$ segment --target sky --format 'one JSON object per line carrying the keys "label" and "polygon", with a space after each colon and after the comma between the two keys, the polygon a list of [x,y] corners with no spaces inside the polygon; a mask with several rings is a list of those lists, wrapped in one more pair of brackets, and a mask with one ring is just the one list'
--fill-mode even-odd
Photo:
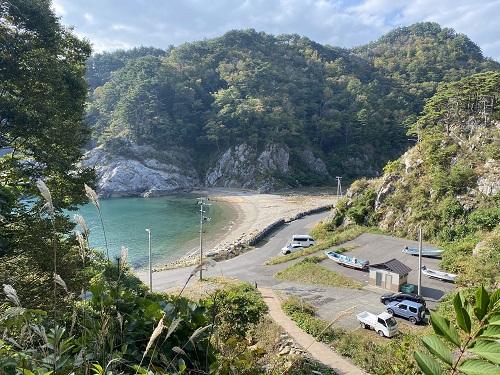
{"label": "sky", "polygon": [[452,28],[457,33],[465,34],[481,48],[484,56],[500,62],[500,0],[52,0],[52,7],[63,25],[74,27],[74,34],[91,41],[95,53],[106,52],[143,46],[164,49],[186,43],[219,37],[229,30],[253,29],[276,36],[282,34],[298,34],[321,44],[347,48],[365,44],[374,41],[391,30],[420,22],[436,22],[442,27]]}

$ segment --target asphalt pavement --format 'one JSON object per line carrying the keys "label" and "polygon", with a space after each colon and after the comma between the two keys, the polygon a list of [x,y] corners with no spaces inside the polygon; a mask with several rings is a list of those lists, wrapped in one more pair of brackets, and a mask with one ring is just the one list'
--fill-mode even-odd
{"label": "asphalt pavement", "polygon": [[[322,261],[322,266],[361,282],[366,286],[361,290],[279,281],[272,277],[275,273],[289,266],[300,259],[271,266],[263,266],[264,262],[280,253],[280,249],[289,242],[293,234],[306,234],[323,219],[329,215],[325,212],[300,218],[285,225],[271,236],[268,241],[248,252],[231,259],[219,262],[215,266],[203,271],[203,277],[228,276],[252,283],[262,287],[297,295],[318,308],[317,313],[319,317],[327,321],[336,320],[333,326],[340,327],[351,330],[360,327],[354,315],[365,310],[378,314],[386,309],[380,301],[380,296],[388,291],[378,287],[368,285],[369,272],[344,267],[329,259]],[[354,250],[344,253],[359,259],[369,260],[371,265],[396,258],[412,269],[407,282],[414,284],[417,292],[418,280],[418,257],[402,253],[404,246],[418,247],[418,242],[389,236],[366,233],[340,246],[355,246]],[[165,292],[198,281],[199,272],[190,277],[193,267],[153,272],[153,290]],[[455,289],[455,284],[427,278],[421,275],[421,294],[426,299],[428,308],[433,309],[440,298]],[[439,258],[426,258],[422,258],[422,264],[433,269],[438,269]],[[148,273],[137,274],[145,284],[149,283]],[[436,248],[432,244],[424,243],[422,248]],[[399,319],[399,322],[408,323]]]}

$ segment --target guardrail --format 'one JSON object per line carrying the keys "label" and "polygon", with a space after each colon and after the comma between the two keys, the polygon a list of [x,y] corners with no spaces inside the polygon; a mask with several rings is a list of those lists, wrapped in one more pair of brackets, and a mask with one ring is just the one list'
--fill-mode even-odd
{"label": "guardrail", "polygon": [[255,246],[261,241],[273,232],[282,226],[286,223],[302,218],[302,217],[322,212],[332,209],[335,205],[329,205],[325,206],[322,206],[306,211],[299,213],[293,217],[288,220],[281,219],[271,224],[257,234],[246,242],[250,246]]}

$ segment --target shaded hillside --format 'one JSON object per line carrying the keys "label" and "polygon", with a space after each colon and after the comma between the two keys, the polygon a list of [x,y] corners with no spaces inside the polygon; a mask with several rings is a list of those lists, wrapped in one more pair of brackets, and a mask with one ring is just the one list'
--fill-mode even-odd
{"label": "shaded hillside", "polygon": [[[352,50],[323,46],[299,35],[274,36],[253,30],[231,31],[219,38],[186,44],[165,52],[144,49],[94,56],[89,63],[88,79],[92,87],[87,119],[94,130],[94,145],[102,145],[109,154],[127,156],[132,145],[146,145],[156,150],[179,149],[191,157],[202,182],[230,186],[236,185],[249,177],[255,181],[266,180],[266,186],[277,187],[331,184],[332,177],[341,175],[347,179],[379,175],[387,161],[397,158],[409,147],[406,133],[422,109],[424,100],[432,95],[439,81],[456,79],[487,69],[498,69],[498,63],[486,60],[472,42],[448,29],[441,29],[437,24],[417,24],[388,34],[375,43]],[[229,180],[213,177],[216,170],[225,170],[216,176],[231,174],[254,165],[273,150],[278,150],[273,162],[286,166],[282,168],[259,167]],[[228,170],[227,160],[241,155],[241,146],[245,152],[245,162]],[[446,63],[440,64],[438,56],[446,56]],[[451,48],[458,51],[454,54],[449,54]]]}
{"label": "shaded hillside", "polygon": [[350,187],[347,199],[343,201],[334,219],[330,224],[331,228],[351,222],[378,227],[397,235],[416,239],[419,227],[423,229],[424,240],[439,243],[448,249],[443,260],[443,266],[465,276],[466,282],[477,281],[491,286],[499,283],[498,267],[500,267],[500,237],[497,229],[500,219],[500,108],[500,72],[486,72],[467,77],[457,82],[441,85],[436,93],[428,102],[422,115],[411,130],[417,140],[417,144],[402,156],[385,167],[383,176],[374,180],[358,180]]}

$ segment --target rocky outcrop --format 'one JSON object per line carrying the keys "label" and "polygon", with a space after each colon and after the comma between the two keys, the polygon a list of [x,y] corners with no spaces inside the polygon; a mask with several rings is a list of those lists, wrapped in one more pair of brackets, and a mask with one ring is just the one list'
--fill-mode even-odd
{"label": "rocky outcrop", "polygon": [[289,155],[287,151],[276,145],[270,145],[258,156],[255,150],[246,144],[242,144],[226,151],[207,172],[205,180],[206,187],[217,187],[248,188],[257,189],[263,191],[269,191],[273,190],[278,182],[274,176],[277,174],[285,174],[289,172]]}
{"label": "rocky outcrop", "polygon": [[[246,143],[229,149],[209,165],[205,177],[199,178],[194,162],[188,155],[187,150],[177,149],[169,149],[165,151],[156,150],[148,146],[138,146],[131,142],[117,155],[113,155],[98,147],[88,152],[82,163],[82,167],[94,167],[98,175],[98,194],[102,197],[155,196],[171,194],[182,191],[188,191],[200,186],[213,187],[244,188],[266,192],[272,191],[286,186],[284,180],[297,186],[301,186],[301,181],[293,181],[293,171],[290,165],[290,153],[284,148],[275,144],[270,144],[260,153]],[[323,160],[315,157],[312,151],[306,149],[297,153],[305,168],[322,175],[328,176],[327,167]]]}
{"label": "rocky outcrop", "polygon": [[500,190],[500,168],[499,163],[492,159],[488,159],[483,166],[482,170],[484,171],[483,175],[479,177],[477,182],[479,191],[484,194],[490,196],[496,195]]}
{"label": "rocky outcrop", "polygon": [[[101,148],[95,148],[87,153],[82,163],[82,167],[94,167],[98,176],[98,195],[104,198],[110,197],[149,196],[160,196],[190,190],[200,183],[191,160],[184,154],[170,150],[168,153],[155,150],[149,147],[132,145],[126,152],[131,156],[112,156]],[[168,161],[159,161],[160,158]]]}
{"label": "rocky outcrop", "polygon": [[[286,176],[288,181],[293,180],[293,171],[290,165],[290,153],[281,146],[274,144],[270,144],[259,154],[253,148],[246,144],[242,144],[226,151],[207,172],[204,184],[208,187],[234,187],[255,189],[264,192],[272,191],[280,187],[284,187],[284,182],[280,178]],[[311,150],[301,150],[299,156],[303,164],[308,169],[325,176],[329,176],[325,162],[319,158],[316,158]],[[295,185],[300,186],[302,181],[295,181]]]}
{"label": "rocky outcrop", "polygon": [[328,175],[328,172],[327,167],[324,161],[319,158],[316,158],[311,150],[307,149],[308,150],[304,150],[301,154],[301,157],[304,163],[312,170],[319,173],[324,175]]}

